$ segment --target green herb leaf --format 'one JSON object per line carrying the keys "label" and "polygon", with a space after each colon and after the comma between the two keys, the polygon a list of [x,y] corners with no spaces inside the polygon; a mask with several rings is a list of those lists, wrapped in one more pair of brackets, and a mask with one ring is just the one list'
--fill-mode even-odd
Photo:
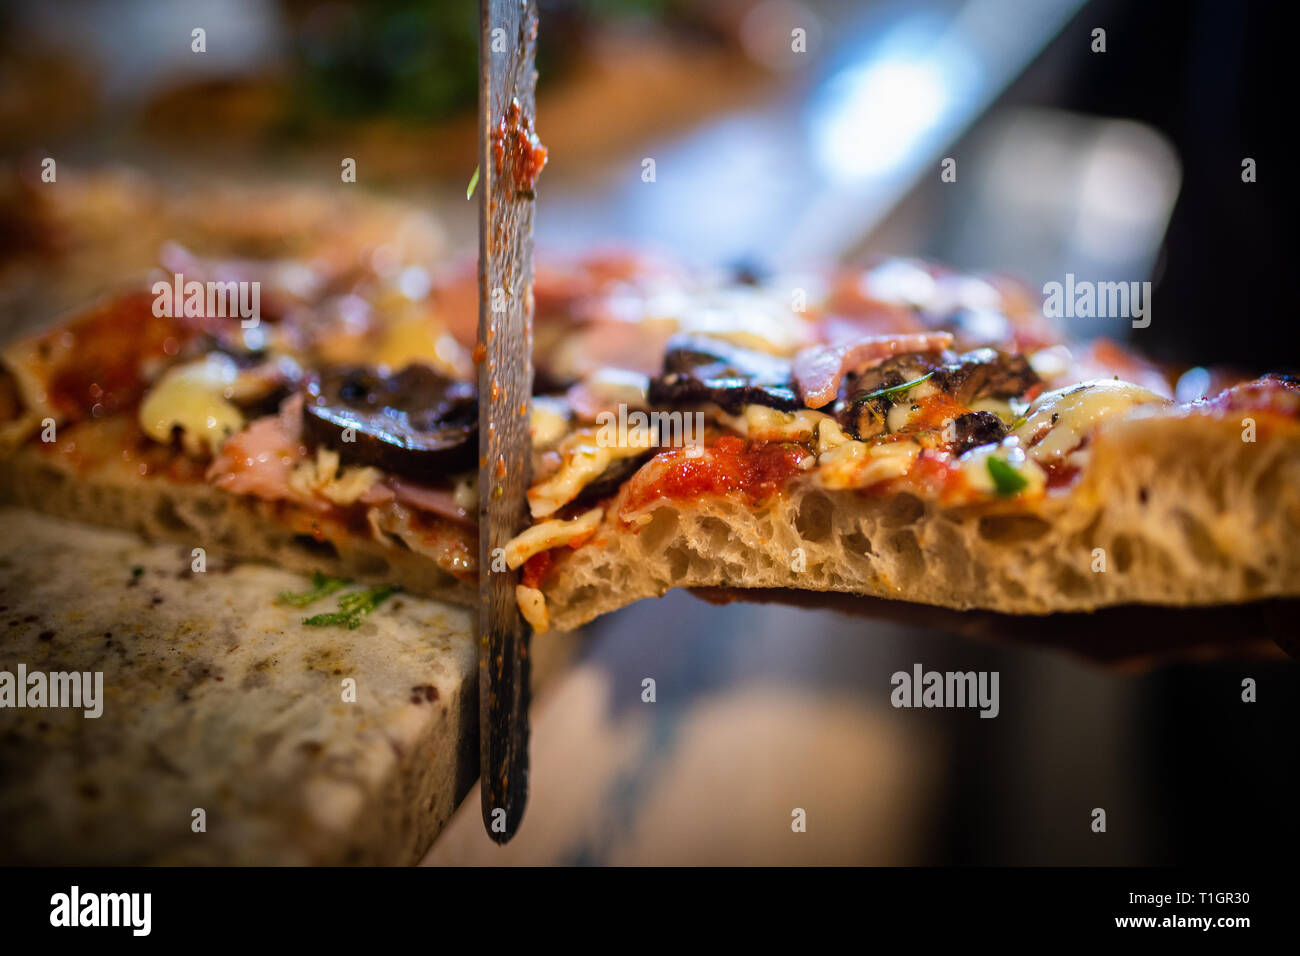
{"label": "green herb leaf", "polygon": [[300,607],[304,607],[340,590],[352,582],[347,579],[329,577],[318,571],[313,573],[312,588],[308,591],[299,593],[283,592],[278,596],[279,603]]}
{"label": "green herb leaf", "polygon": [[991,455],[987,460],[987,468],[992,478],[998,495],[1008,497],[1016,494],[1023,490],[1028,484],[1027,479],[1008,463]]}
{"label": "green herb leaf", "polygon": [[480,167],[476,166],[467,188],[466,195],[467,201],[471,198],[477,186],[480,176]]}
{"label": "green herb leaf", "polygon": [[930,372],[920,378],[894,386],[880,389],[857,397],[852,400],[852,405],[858,405],[876,398],[884,397],[902,393],[928,380],[933,376],[935,372]]}
{"label": "green herb leaf", "polygon": [[324,626],[341,625],[353,630],[360,626],[366,616],[400,588],[386,585],[354,592],[342,596],[339,600],[339,610],[304,618],[303,623],[310,626]]}

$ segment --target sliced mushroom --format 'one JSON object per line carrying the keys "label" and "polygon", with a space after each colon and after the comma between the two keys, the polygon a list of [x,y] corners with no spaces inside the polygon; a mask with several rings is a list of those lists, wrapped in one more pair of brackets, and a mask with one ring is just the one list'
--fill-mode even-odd
{"label": "sliced mushroom", "polygon": [[617,493],[622,486],[652,457],[657,449],[651,449],[642,455],[613,460],[595,480],[583,487],[582,491],[573,499],[572,505],[585,508]]}
{"label": "sliced mushroom", "polygon": [[971,449],[982,445],[1000,442],[1008,432],[1006,424],[996,415],[986,410],[966,413],[956,417],[953,422],[956,438],[950,449],[953,455],[960,455]]}
{"label": "sliced mushroom", "polygon": [[339,452],[342,463],[371,466],[422,482],[471,467],[476,456],[478,411],[475,389],[471,385],[449,379],[425,365],[414,364],[395,374],[385,375],[369,367],[346,367],[322,372],[308,381],[303,412],[304,435],[310,443],[323,444]]}
{"label": "sliced mushroom", "polygon": [[953,396],[960,403],[968,406],[980,397],[1011,397],[1021,395],[1040,380],[1023,355],[996,351],[990,348],[982,348],[962,355],[936,369],[933,381],[937,387]]}
{"label": "sliced mushroom", "polygon": [[677,335],[669,341],[665,355],[663,375],[650,379],[649,400],[655,406],[687,405],[714,402],[730,414],[739,414],[745,405],[754,404],[790,411],[802,407],[795,393],[790,363],[784,359],[736,346],[720,340],[698,335]]}
{"label": "sliced mushroom", "polygon": [[299,388],[304,378],[304,372],[292,358],[285,356],[257,359],[247,356],[236,356],[239,371],[226,397],[250,416],[256,416],[273,413],[287,396]]}
{"label": "sliced mushroom", "polygon": [[[1040,380],[1023,356],[989,349],[980,349],[959,356],[932,352],[896,355],[858,373],[849,373],[845,378],[840,398],[834,409],[840,425],[860,439],[867,439],[886,432],[887,413],[894,403],[907,400],[913,390],[900,388],[910,382],[925,382],[928,388],[941,390],[965,407],[984,397],[1012,397],[1022,394]],[[986,422],[981,428],[986,432],[993,426]]]}
{"label": "sliced mushroom", "polygon": [[910,382],[915,382],[932,373],[936,367],[936,355],[932,353],[911,353],[892,357],[859,373],[849,373],[845,378],[841,398],[835,406],[836,418],[841,426],[862,441],[886,433],[888,412],[894,402],[908,399],[904,392],[893,393],[889,391]]}

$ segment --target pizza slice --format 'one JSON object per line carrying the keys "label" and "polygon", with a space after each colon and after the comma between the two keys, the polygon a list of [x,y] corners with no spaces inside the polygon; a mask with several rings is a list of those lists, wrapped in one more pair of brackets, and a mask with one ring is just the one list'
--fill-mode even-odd
{"label": "pizza slice", "polygon": [[[255,268],[263,300],[257,321],[213,312],[165,289],[121,291],[43,331],[11,343],[0,356],[0,499],[68,517],[141,532],[147,536],[333,576],[395,585],[461,603],[472,603],[477,573],[476,491],[477,405],[468,353],[446,334],[426,303],[396,296],[371,276],[304,299],[276,298],[271,269]],[[200,292],[208,286],[197,277],[229,270],[191,258],[186,272]]]}
{"label": "pizza slice", "polygon": [[[1190,606],[1300,594],[1300,392],[1293,378],[1198,370],[1173,388],[1167,371],[1110,342],[1069,343],[1023,287],[999,277],[965,275],[906,259],[809,275],[716,274],[618,251],[537,265],[531,524],[495,556],[491,570],[519,569],[519,605],[536,630],[567,628],[669,588],[801,589],[1030,615],[1134,603]],[[199,248],[164,243],[156,270],[0,353],[0,494],[4,500],[206,548],[473,603],[477,578],[475,353],[478,292],[472,265],[442,270],[430,244],[404,245],[390,216],[357,231],[290,228],[297,214],[249,239],[231,200],[222,227],[186,234],[189,217],[162,216],[168,230]],[[210,298],[258,289],[256,322]],[[77,274],[99,241],[89,238],[68,270]],[[160,200],[129,213],[144,227]]]}
{"label": "pizza slice", "polygon": [[540,400],[534,480],[528,494],[533,524],[503,549],[506,566],[522,569],[518,604],[535,629],[575,627],[601,614],[672,588],[801,589],[1020,614],[1091,610],[1121,604],[1207,605],[1300,595],[1300,382],[1274,374],[1256,380],[1200,369],[1182,379],[1179,401],[1164,371],[1112,343],[1069,344],[1041,316],[1028,293],[1004,281],[957,275],[923,263],[896,261],[823,282],[823,292],[790,309],[790,280],[743,285],[696,296],[667,323],[655,314],[657,292],[631,296],[626,287],[582,303],[579,323],[538,353],[539,375],[571,380],[567,390]]}

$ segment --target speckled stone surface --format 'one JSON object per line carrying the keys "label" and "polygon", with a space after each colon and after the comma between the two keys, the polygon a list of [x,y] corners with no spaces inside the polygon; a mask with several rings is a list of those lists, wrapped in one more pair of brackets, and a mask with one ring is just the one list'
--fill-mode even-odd
{"label": "speckled stone surface", "polygon": [[[472,783],[476,747],[476,659],[469,611],[402,594],[388,600],[357,629],[304,627],[304,611],[275,603],[281,590],[305,591],[304,577],[258,565],[227,565],[209,554],[206,573],[191,572],[191,551],[10,509],[0,509],[0,671],[103,671],[103,716],[87,720],[80,710],[0,708],[0,861],[38,863],[404,863],[418,860]],[[356,680],[356,703],[343,701],[345,677]],[[205,811],[206,831],[194,832],[195,809]],[[334,609],[327,597],[305,613]]]}

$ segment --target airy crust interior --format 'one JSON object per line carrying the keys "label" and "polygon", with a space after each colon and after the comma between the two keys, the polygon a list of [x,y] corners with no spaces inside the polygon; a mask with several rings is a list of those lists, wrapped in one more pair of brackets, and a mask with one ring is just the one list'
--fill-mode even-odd
{"label": "airy crust interior", "polygon": [[[1086,611],[1117,604],[1207,605],[1300,594],[1300,424],[1272,419],[1253,443],[1243,441],[1240,422],[1201,415],[1160,415],[1114,421],[1093,437],[1090,463],[1071,493],[1034,503],[945,510],[911,495],[884,496],[824,490],[808,481],[758,507],[720,497],[658,503],[649,523],[635,530],[617,519],[620,499],[613,500],[594,539],[558,560],[544,584],[552,626],[566,630],[642,598],[661,595],[672,587],[791,588],[854,593],[965,609],[978,608],[1017,614]],[[1104,549],[1104,572],[1099,568],[1097,549]]]}
{"label": "airy crust interior", "polygon": [[358,534],[318,541],[283,522],[274,504],[248,497],[233,495],[210,485],[178,483],[163,479],[126,480],[106,469],[78,474],[51,464],[41,456],[25,449],[10,458],[0,458],[0,499],[62,517],[135,532],[151,540],[168,540],[237,558],[265,561],[290,570],[322,573],[374,584],[392,584],[420,594],[468,606],[475,604],[477,589],[438,567],[431,557],[395,541],[391,546]]}

